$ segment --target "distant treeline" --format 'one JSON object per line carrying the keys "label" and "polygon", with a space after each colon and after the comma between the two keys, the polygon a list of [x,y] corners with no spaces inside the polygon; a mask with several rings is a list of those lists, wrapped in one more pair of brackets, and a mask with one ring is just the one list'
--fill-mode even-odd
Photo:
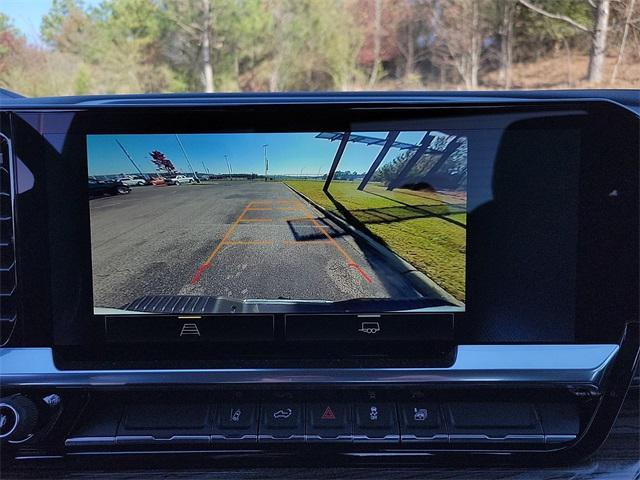
{"label": "distant treeline", "polygon": [[[96,7],[88,7],[80,0],[54,0],[51,9],[41,20],[40,42],[30,42],[13,25],[11,19],[0,14],[0,86],[30,96],[102,93],[217,91],[347,90],[376,89],[513,87],[512,70],[515,64],[561,55],[569,62],[578,55],[589,56],[589,65],[577,74],[594,85],[611,85],[622,70],[640,62],[640,1],[632,0],[104,0]],[[606,54],[616,66],[604,76],[603,64]]]}

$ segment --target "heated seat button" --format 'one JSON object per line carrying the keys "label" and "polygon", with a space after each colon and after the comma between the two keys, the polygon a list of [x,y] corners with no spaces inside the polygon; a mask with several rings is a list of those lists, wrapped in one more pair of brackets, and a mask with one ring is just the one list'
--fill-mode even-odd
{"label": "heated seat button", "polygon": [[305,433],[303,411],[303,406],[295,402],[265,403],[261,409],[261,415],[259,435],[259,441],[263,442],[274,441],[303,441]]}
{"label": "heated seat button", "polygon": [[433,402],[417,402],[413,403],[400,404],[399,408],[401,439],[402,442],[448,442],[448,436],[442,420],[442,416],[438,404]]}
{"label": "heated seat button", "polygon": [[371,402],[356,405],[356,421],[354,435],[354,441],[375,442],[399,442],[399,432],[395,404],[373,401]]}
{"label": "heated seat button", "polygon": [[401,424],[410,428],[424,429],[437,428],[441,424],[439,408],[436,403],[430,403],[418,403],[404,404],[399,407],[400,410]]}

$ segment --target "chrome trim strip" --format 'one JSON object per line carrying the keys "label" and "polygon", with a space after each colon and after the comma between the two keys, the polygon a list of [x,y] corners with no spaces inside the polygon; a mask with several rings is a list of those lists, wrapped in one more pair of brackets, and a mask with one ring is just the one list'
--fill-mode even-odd
{"label": "chrome trim strip", "polygon": [[317,384],[373,384],[382,383],[405,384],[438,383],[462,384],[475,383],[533,383],[571,385],[576,384],[599,385],[608,366],[619,350],[618,344],[594,345],[459,345],[455,363],[449,368],[343,368],[230,369],[100,370],[59,370],[54,363],[52,350],[48,348],[0,348],[0,386],[119,386],[183,384],[294,384],[298,383]]}
{"label": "chrome trim strip", "polygon": [[209,444],[211,440],[209,435],[195,435],[191,436],[187,435],[175,435],[165,438],[154,437],[153,435],[119,435],[115,437],[115,444],[120,446],[124,445],[155,444],[190,444],[194,443]]}
{"label": "chrome trim strip", "polygon": [[400,443],[400,434],[394,434],[386,435],[382,437],[371,437],[364,435],[357,434],[353,436],[353,442],[356,443]]}
{"label": "chrome trim strip", "polygon": [[212,444],[221,441],[225,443],[231,442],[231,443],[235,442],[239,442],[256,443],[258,438],[258,434],[250,434],[237,436],[233,436],[220,434],[212,434],[210,436]]}
{"label": "chrome trim strip", "polygon": [[287,436],[277,436],[266,434],[258,434],[258,442],[261,443],[269,442],[267,443],[276,442],[304,442],[305,438],[305,434],[295,434]]}
{"label": "chrome trim strip", "polygon": [[573,441],[577,438],[577,435],[550,434],[552,435],[544,435],[545,441],[548,444],[565,443]]}
{"label": "chrome trim strip", "polygon": [[423,443],[427,442],[448,443],[449,441],[449,434],[435,434],[431,436],[418,436],[413,434],[409,434],[403,433],[400,439],[401,443],[421,442]]}
{"label": "chrome trim strip", "polygon": [[502,436],[493,436],[485,434],[449,434],[449,439],[450,443],[544,443],[545,439],[544,434],[509,434]]}
{"label": "chrome trim strip", "polygon": [[68,447],[99,446],[112,446],[116,444],[116,437],[112,436],[106,436],[102,437],[73,437],[65,439],[65,446]]}
{"label": "chrome trim strip", "polygon": [[312,443],[320,442],[339,443],[350,443],[354,440],[352,435],[340,435],[332,437],[330,436],[326,436],[314,434],[306,434],[305,437],[305,442]]}

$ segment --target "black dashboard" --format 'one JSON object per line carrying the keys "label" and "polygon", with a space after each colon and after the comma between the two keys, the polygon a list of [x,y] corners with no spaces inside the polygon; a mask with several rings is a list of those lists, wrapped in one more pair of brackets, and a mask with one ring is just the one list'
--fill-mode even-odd
{"label": "black dashboard", "polygon": [[454,464],[474,458],[497,465],[572,462],[594,453],[609,434],[631,382],[638,358],[640,98],[637,91],[546,92],[103,96],[31,99],[0,95],[0,135],[2,187],[0,406],[2,456],[16,473],[33,461],[52,469],[58,461],[133,457],[252,462],[365,463]]}

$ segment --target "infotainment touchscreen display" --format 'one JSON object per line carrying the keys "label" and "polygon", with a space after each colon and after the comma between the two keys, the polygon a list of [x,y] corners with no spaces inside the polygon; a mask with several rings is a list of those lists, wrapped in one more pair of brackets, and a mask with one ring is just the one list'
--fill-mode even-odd
{"label": "infotainment touchscreen display", "polygon": [[[525,105],[499,109],[429,106],[259,105],[152,109],[133,107],[20,117],[15,126],[24,143],[14,143],[16,155],[34,175],[19,178],[16,200],[17,278],[34,296],[19,303],[19,315],[52,320],[55,345],[63,349],[101,348],[100,355],[164,358],[173,346],[175,359],[188,353],[196,358],[241,354],[251,356],[358,358],[385,355],[422,356],[472,343],[592,343],[613,340],[624,319],[637,317],[637,303],[622,301],[637,292],[637,171],[637,120],[608,105]],[[621,119],[623,127],[611,128],[610,116]]]}
{"label": "infotainment touchscreen display", "polygon": [[133,313],[152,301],[165,303],[164,313],[183,313],[185,305],[230,300],[264,305],[293,304],[343,305],[342,310],[358,310],[354,305],[377,304],[380,311],[397,308],[452,312],[464,310],[467,227],[467,161],[468,139],[464,132],[388,131],[340,132],[169,134],[104,134],[87,136],[94,312],[104,314]]}

